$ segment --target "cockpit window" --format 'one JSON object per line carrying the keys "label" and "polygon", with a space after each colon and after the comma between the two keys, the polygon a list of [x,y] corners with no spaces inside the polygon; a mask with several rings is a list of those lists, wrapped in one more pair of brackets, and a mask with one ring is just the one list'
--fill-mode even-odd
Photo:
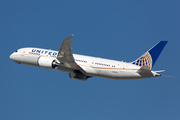
{"label": "cockpit window", "polygon": [[19,50],[14,51],[17,52]]}

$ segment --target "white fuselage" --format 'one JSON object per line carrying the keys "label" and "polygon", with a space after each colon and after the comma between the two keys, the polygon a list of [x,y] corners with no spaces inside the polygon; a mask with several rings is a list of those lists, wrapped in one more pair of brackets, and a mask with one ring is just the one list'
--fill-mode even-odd
{"label": "white fuselage", "polygon": [[[158,76],[160,76],[161,75],[153,71],[152,72],[151,70],[152,74],[144,73],[140,73],[136,72],[140,69],[140,66],[135,65],[131,63],[129,63],[113,60],[105,59],[97,57],[92,57],[83,55],[73,54],[74,59],[76,64],[80,66],[85,72],[86,75],[89,76],[94,76],[107,78],[114,79],[131,79],[148,78]],[[22,48],[10,55],[10,58],[17,63],[20,63],[28,65],[46,68],[51,69],[54,69],[66,72],[73,72],[75,69],[70,68],[62,66],[61,66],[61,62],[56,59],[57,57],[58,51],[49,50],[45,49],[37,48]],[[48,66],[48,64],[52,64],[50,63],[45,64],[47,65],[42,65],[39,61],[42,59],[40,58],[47,58],[51,60],[56,60],[60,64],[58,67],[54,68],[53,68],[50,66]]]}

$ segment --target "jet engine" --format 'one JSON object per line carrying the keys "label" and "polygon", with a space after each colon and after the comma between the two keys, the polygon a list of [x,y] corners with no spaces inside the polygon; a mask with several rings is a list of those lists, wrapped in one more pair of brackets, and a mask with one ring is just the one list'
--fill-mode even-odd
{"label": "jet engine", "polygon": [[43,57],[39,57],[39,60],[38,58],[37,62],[39,66],[39,67],[48,68],[54,68],[58,66],[59,64],[55,58]]}
{"label": "jet engine", "polygon": [[89,76],[87,76],[78,70],[74,70],[76,71],[69,73],[69,77],[73,79],[85,81],[87,80],[88,77],[89,79]]}

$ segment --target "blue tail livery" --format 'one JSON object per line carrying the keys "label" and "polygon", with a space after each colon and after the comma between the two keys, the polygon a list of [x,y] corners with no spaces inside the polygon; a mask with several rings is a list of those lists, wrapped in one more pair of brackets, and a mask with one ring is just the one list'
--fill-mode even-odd
{"label": "blue tail livery", "polygon": [[169,41],[161,41],[159,42],[150,49],[140,57],[136,60],[131,63],[139,66],[147,66],[151,69],[155,63],[163,49],[167,43]]}

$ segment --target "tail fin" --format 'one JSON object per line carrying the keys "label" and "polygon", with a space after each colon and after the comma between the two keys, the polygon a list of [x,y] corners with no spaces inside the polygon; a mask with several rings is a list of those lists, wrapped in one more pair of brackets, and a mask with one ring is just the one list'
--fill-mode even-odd
{"label": "tail fin", "polygon": [[140,57],[136,60],[131,63],[139,66],[147,66],[151,69],[155,63],[160,54],[168,41],[161,41],[155,45]]}

